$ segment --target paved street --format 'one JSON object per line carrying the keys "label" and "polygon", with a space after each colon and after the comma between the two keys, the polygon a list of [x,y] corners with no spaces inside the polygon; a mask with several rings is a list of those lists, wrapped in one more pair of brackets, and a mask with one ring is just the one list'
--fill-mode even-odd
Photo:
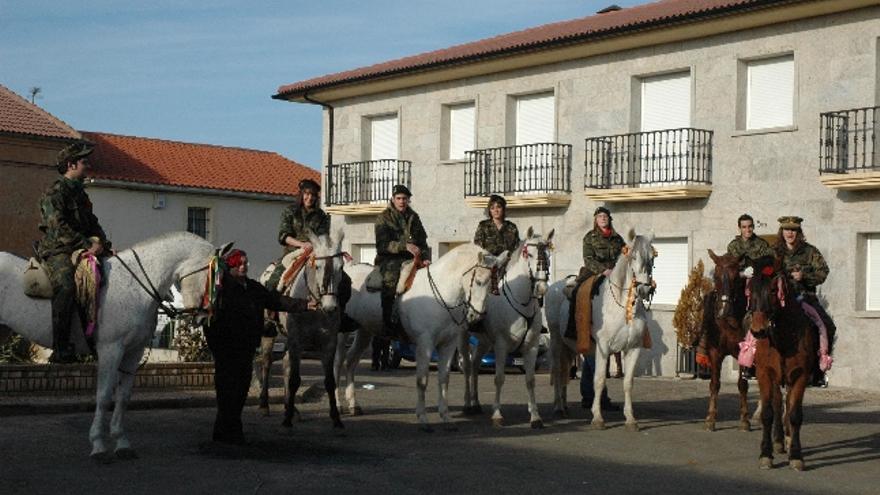
{"label": "paved street", "polygon": [[[547,374],[538,375],[539,399],[547,427],[541,430],[529,429],[522,374],[508,374],[505,412],[508,426],[501,430],[492,429],[488,414],[476,418],[460,416],[462,376],[454,373],[450,387],[456,431],[419,432],[414,418],[414,368],[390,372],[365,372],[360,383],[375,387],[357,390],[366,415],[345,418],[345,433],[332,432],[325,401],[303,405],[303,420],[291,429],[281,428],[281,405],[274,405],[271,418],[262,417],[254,406],[245,409],[245,431],[251,444],[243,447],[220,446],[209,441],[214,411],[210,408],[174,408],[131,411],[126,425],[141,459],[102,465],[90,461],[87,436],[91,413],[9,415],[0,418],[0,438],[3,444],[0,465],[0,493],[193,493],[557,493],[574,490],[584,493],[769,493],[876,494],[880,453],[880,394],[849,390],[807,389],[803,440],[807,471],[800,473],[787,469],[785,457],[776,457],[777,469],[762,471],[757,468],[760,431],[737,432],[735,385],[723,385],[719,431],[711,433],[701,431],[706,409],[707,382],[650,378],[636,380],[636,414],[643,429],[636,434],[624,430],[622,413],[607,414],[608,430],[592,431],[587,423],[588,413],[575,405],[570,420],[551,420],[552,391]],[[493,375],[482,374],[480,387],[484,408],[491,402]],[[307,383],[316,381],[317,363],[306,361]],[[622,398],[620,380],[609,380],[613,400]],[[429,405],[436,406],[436,382],[429,384]],[[571,384],[571,399],[579,398],[575,385]],[[440,421],[432,407],[431,421]]]}

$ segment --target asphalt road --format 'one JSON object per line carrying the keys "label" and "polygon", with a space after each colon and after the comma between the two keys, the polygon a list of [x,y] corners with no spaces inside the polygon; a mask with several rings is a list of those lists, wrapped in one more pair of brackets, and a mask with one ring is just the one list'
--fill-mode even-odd
{"label": "asphalt road", "polygon": [[[777,456],[775,470],[758,470],[760,430],[745,433],[737,430],[735,385],[723,384],[718,432],[702,432],[708,386],[706,382],[652,378],[636,379],[635,412],[643,430],[634,434],[624,429],[622,413],[607,413],[608,430],[594,431],[588,426],[589,413],[573,403],[571,419],[553,421],[551,416],[552,392],[548,374],[538,375],[538,398],[547,427],[538,431],[529,428],[523,375],[508,374],[504,410],[508,427],[493,429],[488,413],[477,417],[461,416],[462,375],[453,374],[450,391],[456,431],[419,432],[414,414],[415,386],[413,367],[389,372],[365,372],[360,383],[374,385],[373,390],[357,390],[366,415],[344,418],[345,432],[332,431],[325,400],[302,406],[303,419],[289,430],[281,426],[281,405],[273,405],[272,417],[263,417],[255,407],[246,407],[244,419],[249,444],[239,448],[209,442],[214,411],[210,408],[179,408],[130,411],[127,421],[129,436],[141,458],[99,465],[88,458],[90,413],[32,414],[0,417],[0,494],[203,493],[496,493],[672,493],[710,495],[721,493],[772,493],[861,494],[880,493],[880,394],[851,390],[807,389],[803,441],[807,470],[799,473],[787,468],[785,456]],[[492,375],[482,374],[480,389],[485,410],[494,391]],[[612,399],[622,399],[620,380],[609,380]],[[429,385],[428,405],[436,406],[436,381]],[[307,381],[317,379],[315,363],[306,362]],[[575,383],[570,385],[570,398],[579,398]],[[440,421],[433,407],[430,420]]]}

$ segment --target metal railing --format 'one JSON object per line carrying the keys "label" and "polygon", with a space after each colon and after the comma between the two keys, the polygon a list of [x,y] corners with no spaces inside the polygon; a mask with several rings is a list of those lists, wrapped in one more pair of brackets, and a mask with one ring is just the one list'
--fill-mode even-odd
{"label": "metal railing", "polygon": [[585,160],[585,188],[643,187],[657,185],[690,184],[711,184],[713,131],[691,128],[672,129],[587,138]]}
{"label": "metal railing", "polygon": [[465,179],[464,190],[465,197],[486,196],[493,194],[507,195],[537,193],[571,193],[571,145],[556,143],[536,143],[466,151]]}
{"label": "metal railing", "polygon": [[380,202],[387,201],[391,196],[393,185],[401,184],[411,188],[411,162],[406,160],[387,159],[373,160],[330,165],[328,175],[329,186],[325,202],[327,206]]}
{"label": "metal railing", "polygon": [[820,113],[820,173],[843,173],[872,170],[880,170],[880,164],[876,155],[876,145],[875,130],[880,114],[877,107],[862,108]]}

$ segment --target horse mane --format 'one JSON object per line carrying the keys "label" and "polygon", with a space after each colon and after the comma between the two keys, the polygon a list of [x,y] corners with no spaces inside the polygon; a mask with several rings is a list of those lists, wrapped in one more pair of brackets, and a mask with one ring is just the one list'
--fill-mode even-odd
{"label": "horse mane", "polygon": [[200,241],[204,243],[210,244],[210,242],[195,234],[184,231],[173,231],[167,232],[158,235],[138,242],[134,245],[124,250],[131,250],[142,249],[146,246],[150,246],[154,244],[171,240],[183,240]]}
{"label": "horse mane", "polygon": [[653,255],[651,243],[645,236],[641,235],[637,235],[633,241],[631,250],[639,253],[644,260],[649,260]]}
{"label": "horse mane", "polygon": [[480,246],[472,243],[467,243],[457,246],[438,258],[432,265],[432,268],[437,269],[445,269],[446,265],[463,264],[465,261],[470,264],[475,262],[479,252],[484,251]]}

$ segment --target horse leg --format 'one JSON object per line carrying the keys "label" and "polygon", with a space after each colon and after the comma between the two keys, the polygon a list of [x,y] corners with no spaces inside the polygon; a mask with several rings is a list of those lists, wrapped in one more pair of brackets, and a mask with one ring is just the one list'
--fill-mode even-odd
{"label": "horse leg", "polygon": [[554,390],[554,418],[559,419],[566,418],[568,415],[566,388],[570,379],[569,371],[571,366],[571,353],[565,346],[562,337],[553,333],[551,336],[550,350],[551,354],[551,379]]}
{"label": "horse leg", "polygon": [[101,462],[108,462],[112,460],[108,454],[105,439],[105,418],[110,406],[117,381],[119,366],[122,359],[122,349],[116,346],[106,345],[99,350],[98,373],[97,377],[96,406],[95,413],[89,434],[89,439],[92,444],[91,458]]}
{"label": "horse leg", "polygon": [[535,392],[535,371],[538,349],[537,343],[524,355],[524,365],[526,373],[526,385],[528,396],[528,407],[530,415],[530,426],[534,429],[540,429],[544,427],[543,421],[539,414]]}
{"label": "horse leg", "polygon": [[788,420],[790,440],[789,447],[789,466],[796,471],[803,471],[805,467],[801,449],[800,432],[803,420],[803,414],[802,405],[808,374],[802,372],[801,375],[794,381],[787,394],[786,415]]}
{"label": "horse leg", "polygon": [[737,385],[740,398],[740,424],[739,429],[746,432],[751,430],[751,423],[749,419],[748,406],[748,400],[747,398],[749,385],[744,375],[742,367],[739,369]]}
{"label": "horse leg", "polygon": [[499,428],[504,426],[504,419],[501,410],[501,393],[505,380],[505,366],[508,354],[507,343],[504,338],[499,337],[496,341],[494,348],[495,352],[495,393],[493,405],[492,423],[494,427]]}
{"label": "horse leg", "polygon": [[[632,392],[635,367],[641,351],[642,347],[636,347],[625,351],[625,375],[623,383],[624,397],[624,414],[626,418],[626,428],[630,431],[638,431],[639,427],[633,413],[632,400]],[[597,367],[596,369],[601,370],[601,374],[597,371],[597,375],[601,375],[603,384],[605,376],[604,369],[605,363],[604,361],[601,368]]]}
{"label": "horse leg", "polygon": [[785,440],[784,442],[785,429],[783,423],[783,418],[784,410],[781,384],[778,381],[774,386],[772,399],[773,403],[773,443],[774,453],[780,454],[785,452]]}
{"label": "horse leg", "polygon": [[368,334],[362,329],[358,329],[356,333],[354,341],[345,358],[345,362],[344,366],[346,379],[345,396],[348,403],[348,410],[350,415],[358,416],[363,414],[363,410],[356,402],[355,392],[356,388],[355,383],[355,372],[360,360],[371,340]]}
{"label": "horse leg", "polygon": [[710,377],[709,390],[710,392],[708,414],[705,420],[705,430],[710,431],[715,431],[716,427],[717,411],[717,403],[720,386],[720,367],[723,357],[719,351],[715,348],[710,348],[708,351],[710,363]]}
{"label": "horse leg", "polygon": [[330,407],[330,416],[332,420],[334,428],[341,429],[345,427],[341,421],[336,398],[336,383],[334,366],[336,354],[336,332],[331,332],[323,346],[323,350],[321,360],[324,373],[324,384]]}
{"label": "horse leg", "polygon": [[134,459],[138,457],[136,453],[132,448],[128,439],[124,432],[124,419],[128,404],[130,400],[135,379],[135,373],[144,351],[128,354],[122,359],[119,369],[119,381],[116,390],[115,406],[110,423],[110,435],[116,442],[115,454],[118,459]]}
{"label": "horse leg", "polygon": [[416,344],[416,374],[417,396],[416,415],[420,425],[420,430],[427,432],[432,432],[433,430],[428,423],[426,414],[425,399],[432,347],[429,341],[423,341]]}
{"label": "horse leg", "polygon": [[762,432],[761,451],[759,461],[759,465],[761,469],[768,469],[772,468],[773,450],[771,438],[772,426],[773,426],[774,406],[771,402],[775,383],[768,375],[770,371],[759,366],[756,371],[758,376],[760,392],[760,401]]}
{"label": "horse leg", "polygon": [[452,342],[440,348],[439,359],[437,366],[438,378],[438,411],[445,429],[449,431],[457,430],[450,422],[448,399],[449,369],[452,357],[456,348],[456,342]]}
{"label": "horse leg", "polygon": [[295,405],[295,400],[297,392],[301,384],[301,373],[300,369],[301,363],[301,352],[297,338],[291,331],[288,341],[288,357],[289,369],[287,370],[287,387],[284,418],[282,422],[282,426],[287,427],[292,427],[292,422],[300,420],[300,414]]}
{"label": "horse leg", "polygon": [[462,372],[464,376],[465,387],[464,394],[464,399],[463,414],[473,414],[473,409],[472,401],[476,400],[471,387],[471,377],[474,367],[472,361],[472,356],[470,351],[469,336],[469,332],[461,332],[459,336],[458,347],[458,351],[461,358]]}
{"label": "horse leg", "polygon": [[[608,350],[605,346],[600,346],[597,341],[593,346],[595,350],[593,381],[594,389],[594,396],[591,410],[593,418],[591,424],[594,429],[605,429],[605,423],[601,411],[601,398],[605,385],[605,368],[608,358]],[[627,368],[635,362],[627,358]],[[628,373],[625,378],[625,382],[632,376]],[[627,394],[627,406],[629,398]]]}
{"label": "horse leg", "polygon": [[261,337],[259,356],[257,360],[260,366],[259,377],[261,388],[259,399],[259,408],[265,416],[269,416],[269,381],[271,372],[272,360],[272,353],[275,337]]}
{"label": "horse leg", "polygon": [[334,349],[334,358],[333,365],[334,375],[336,382],[335,397],[338,405],[344,402],[340,391],[344,375],[344,367],[345,349],[346,335],[341,332],[337,333]]}

